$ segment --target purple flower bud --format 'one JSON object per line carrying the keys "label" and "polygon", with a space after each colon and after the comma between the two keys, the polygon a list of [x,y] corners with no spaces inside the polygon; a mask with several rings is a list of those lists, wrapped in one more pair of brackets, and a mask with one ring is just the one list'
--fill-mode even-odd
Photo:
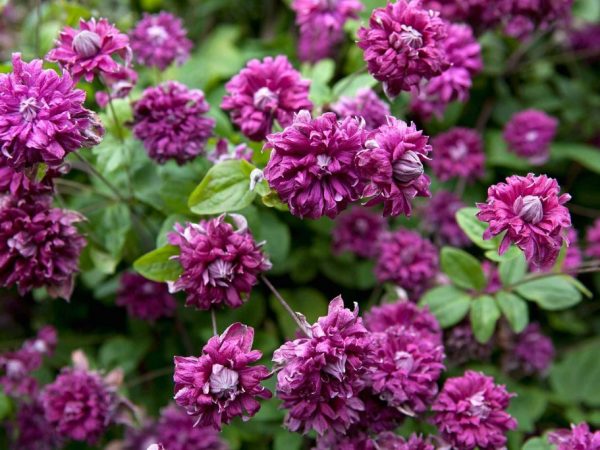
{"label": "purple flower bud", "polygon": [[532,224],[535,224],[539,222],[543,219],[544,214],[542,202],[538,196],[531,195],[527,195],[523,197],[519,196],[514,203],[514,212],[525,221]]}
{"label": "purple flower bud", "polygon": [[587,423],[583,422],[578,425],[572,424],[571,426],[571,430],[565,429],[559,429],[553,432],[548,435],[548,442],[557,446],[557,450],[600,450],[600,431],[593,432]]}
{"label": "purple flower bud", "polygon": [[409,151],[401,156],[401,158],[393,162],[392,166],[394,178],[401,183],[409,183],[421,176],[424,172],[423,165],[418,154],[412,151]]}
{"label": "purple flower bud", "polygon": [[86,58],[92,57],[98,53],[101,47],[101,40],[100,36],[96,33],[92,31],[86,30],[82,30],[73,38],[72,45],[73,50],[80,56]]}

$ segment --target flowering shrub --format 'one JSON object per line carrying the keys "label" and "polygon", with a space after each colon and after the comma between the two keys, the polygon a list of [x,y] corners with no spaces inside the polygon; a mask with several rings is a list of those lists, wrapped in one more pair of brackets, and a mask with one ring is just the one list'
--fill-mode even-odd
{"label": "flowering shrub", "polygon": [[600,450],[600,258],[600,198],[596,188],[600,169],[600,11],[595,0],[378,0],[203,1],[40,1],[32,2],[0,1],[0,448],[12,450],[309,450]]}

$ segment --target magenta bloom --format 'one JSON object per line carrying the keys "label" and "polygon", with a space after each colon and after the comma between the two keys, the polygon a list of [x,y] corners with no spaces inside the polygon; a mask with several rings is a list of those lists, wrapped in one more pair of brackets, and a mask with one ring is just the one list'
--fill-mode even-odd
{"label": "magenta bloom", "polygon": [[349,211],[340,215],[336,220],[335,227],[332,232],[333,248],[335,253],[340,253],[344,251],[349,251],[363,258],[371,258],[377,255],[379,250],[378,243],[380,235],[385,229],[386,225],[382,217],[363,208],[355,207]]}
{"label": "magenta bloom", "polygon": [[557,446],[557,450],[600,450],[600,431],[592,432],[587,423],[581,423],[578,425],[571,424],[571,430],[565,429],[559,429],[549,434],[548,439],[549,442]]}
{"label": "magenta bloom", "polygon": [[456,219],[456,212],[466,205],[457,196],[450,192],[446,191],[437,191],[426,204],[422,210],[422,223],[425,230],[434,235],[434,242],[439,243],[440,246],[449,245],[455,247],[467,247],[471,242],[459,226]]}
{"label": "magenta bloom", "polygon": [[103,132],[96,119],[94,113],[84,108],[85,92],[74,87],[73,81],[67,73],[60,77],[54,70],[43,70],[41,60],[37,59],[29,63],[23,62],[19,53],[14,53],[12,57],[13,73],[0,74],[0,144],[1,148],[0,161],[19,172],[38,163],[45,163],[51,166],[56,166],[62,163],[67,154],[76,150],[83,146],[91,146],[100,143]]}
{"label": "magenta bloom", "polygon": [[600,57],[600,24],[596,23],[588,23],[579,28],[571,30],[568,37],[570,47],[573,51],[585,53],[589,53],[589,58],[595,61]]}
{"label": "magenta bloom", "polygon": [[379,449],[400,450],[434,450],[435,448],[429,441],[421,436],[414,433],[410,435],[408,439],[406,439],[391,432],[386,432],[379,435],[375,438],[375,440],[378,446],[375,450]]}
{"label": "magenta bloom", "polygon": [[150,87],[144,91],[141,98],[134,104],[134,122],[133,131],[136,138],[142,140],[145,148],[151,158],[162,164],[173,158],[178,164],[182,164],[193,159],[203,153],[208,138],[212,136],[215,125],[215,120],[205,116],[210,107],[201,90],[188,88],[184,85],[175,81],[168,81],[156,87]]}
{"label": "magenta bloom", "polygon": [[445,350],[449,363],[453,365],[462,365],[470,361],[474,361],[479,362],[488,361],[492,353],[494,346],[494,340],[490,339],[487,343],[483,344],[479,343],[475,338],[472,331],[472,327],[468,320],[448,329],[445,334],[444,345]]}
{"label": "magenta bloom", "polygon": [[283,407],[289,411],[284,422],[289,430],[304,433],[314,430],[321,436],[327,431],[343,433],[360,420],[360,412],[365,409],[365,405],[358,395],[363,386],[361,378],[365,370],[365,358],[369,350],[368,333],[358,315],[358,306],[352,311],[344,307],[342,297],[338,297],[330,302],[327,316],[320,317],[314,325],[306,325],[307,338],[302,338],[287,342],[274,352],[273,361],[278,369],[277,384],[277,397],[283,401]]}
{"label": "magenta bloom", "polygon": [[333,56],[336,48],[344,40],[344,25],[348,19],[358,19],[358,13],[364,8],[360,0],[294,0],[291,6],[296,14],[296,23],[300,28],[299,58],[303,61],[316,62],[322,59]]}
{"label": "magenta bloom", "polygon": [[301,218],[317,219],[325,215],[331,218],[336,217],[349,203],[358,199],[357,187],[359,178],[353,162],[355,157],[363,148],[364,134],[363,123],[351,117],[338,122],[335,113],[326,113],[312,120],[309,111],[301,111],[295,117],[293,123],[282,132],[269,135],[264,149],[273,149],[269,161],[264,171],[264,175],[269,184],[288,205],[291,213]]}
{"label": "magenta bloom", "polygon": [[494,27],[500,24],[504,19],[510,10],[513,0],[497,0],[493,1],[487,0],[426,0],[425,6],[440,12],[442,17],[448,21],[457,22],[466,22],[480,32]]}
{"label": "magenta bloom", "polygon": [[564,239],[564,230],[572,225],[568,210],[564,205],[571,197],[567,194],[559,195],[560,189],[556,180],[543,175],[537,176],[530,173],[525,177],[515,175],[507,178],[505,183],[499,183],[488,188],[488,203],[477,203],[480,212],[476,215],[479,219],[490,224],[482,237],[487,240],[505,231],[506,232],[499,249],[499,254],[503,254],[513,242],[525,253],[528,261],[536,267],[545,268],[551,266],[556,260]]}
{"label": "magenta bloom", "polygon": [[505,32],[509,35],[521,39],[525,38],[537,29],[546,29],[558,22],[567,23],[571,16],[571,9],[573,5],[573,0],[512,0],[509,20],[505,27]]}
{"label": "magenta bloom", "polygon": [[362,88],[357,91],[356,97],[342,97],[335,103],[330,106],[331,110],[337,114],[340,119],[348,117],[362,117],[365,121],[366,129],[371,130],[386,124],[386,117],[391,115],[389,105],[378,97],[376,93],[371,88]]}
{"label": "magenta bloom", "polygon": [[373,307],[370,311],[365,314],[364,320],[366,328],[372,332],[384,332],[391,328],[400,329],[409,334],[415,334],[424,340],[426,340],[438,345],[441,344],[442,332],[439,323],[427,307],[421,309],[414,303],[407,301],[396,301],[398,302]]}
{"label": "magenta bloom", "polygon": [[600,258],[600,219],[596,219],[592,226],[587,229],[586,234],[586,241],[587,247],[585,253],[588,256],[594,258]]}
{"label": "magenta bloom", "polygon": [[64,368],[54,381],[46,386],[41,395],[45,418],[61,437],[79,441],[86,441],[90,444],[94,443],[102,436],[112,419],[116,404],[116,396],[97,373],[79,369]]}
{"label": "magenta bloom", "polygon": [[53,178],[60,175],[65,170],[65,166],[61,166],[56,169],[49,169],[43,179],[39,181],[34,178],[29,178],[32,174],[27,174],[23,172],[17,172],[8,164],[4,158],[0,157],[0,195],[7,194],[17,198],[22,198],[26,196],[30,198],[38,198],[42,199],[54,193]]}
{"label": "magenta bloom", "polygon": [[104,18],[97,20],[93,18],[88,21],[81,19],[79,29],[74,29],[66,26],[61,32],[55,48],[50,51],[46,57],[47,61],[56,62],[70,73],[73,78],[78,81],[83,76],[87,82],[93,81],[95,75],[107,75],[120,71],[120,66],[112,56],[120,57],[125,66],[129,66],[131,60],[132,52],[129,46],[129,38],[112,25]]}
{"label": "magenta bloom", "polygon": [[62,447],[59,439],[54,430],[45,419],[43,407],[37,399],[30,402],[22,402],[16,414],[15,427],[17,432],[12,441],[13,445],[9,448],[16,450],[55,450]]}
{"label": "magenta bloom", "polygon": [[174,357],[175,365],[175,402],[186,410],[188,414],[196,418],[196,424],[202,426],[211,426],[220,431],[221,425],[230,423],[233,418],[240,416],[245,420],[255,415],[261,407],[256,398],[268,399],[273,394],[259,383],[270,377],[269,369],[263,365],[249,366],[263,357],[259,350],[252,350],[254,335],[253,329],[240,323],[234,323],[225,330],[222,335],[212,337],[202,350],[202,355],[198,357]]}
{"label": "magenta bloom", "polygon": [[436,342],[424,338],[424,336],[400,326],[388,328],[385,332],[373,333],[371,337],[374,354],[370,355],[369,366],[365,379],[372,391],[391,406],[409,416],[413,416],[423,413],[433,401],[438,391],[437,382],[443,370],[444,351],[438,337]]}
{"label": "magenta bloom", "polygon": [[428,155],[431,150],[427,137],[416,126],[388,116],[387,123],[370,133],[365,144],[366,148],[357,155],[356,163],[364,185],[362,196],[370,199],[365,205],[370,206],[383,203],[384,209],[384,216],[395,216],[402,214],[410,216],[412,209],[411,201],[415,196],[426,197],[430,196],[429,186],[431,181],[424,173],[423,161],[428,160]]}
{"label": "magenta bloom", "polygon": [[162,11],[158,14],[152,15],[145,13],[143,17],[137,24],[130,34],[131,47],[135,59],[142,65],[149,67],[155,67],[164,71],[169,66],[174,63],[181,65],[189,58],[189,54],[193,44],[187,37],[187,30],[183,27],[181,19],[165,11]]}
{"label": "magenta bloom", "polygon": [[176,308],[175,298],[169,292],[166,284],[152,281],[147,279],[142,276],[135,273],[124,273],[121,278],[119,289],[117,293],[116,305],[126,307],[129,315],[143,320],[154,321],[162,317],[172,317]]}
{"label": "magenta bloom", "polygon": [[484,174],[484,164],[485,158],[482,139],[477,131],[467,128],[456,127],[433,138],[431,142],[433,150],[433,156],[430,164],[436,177],[443,181],[447,181],[455,177],[462,178],[472,181],[477,178],[482,178]]}
{"label": "magenta bloom", "polygon": [[237,227],[225,222],[225,215],[195,224],[188,223],[184,226],[176,223],[175,232],[168,233],[169,244],[180,247],[180,254],[177,258],[181,264],[183,272],[179,279],[171,284],[172,291],[186,291],[186,306],[193,306],[199,309],[207,310],[213,307],[223,306],[234,308],[241,306],[255,284],[260,273],[270,269],[271,265],[269,261],[260,249],[261,244],[257,244],[249,230],[242,215],[230,214]]}
{"label": "magenta bloom", "polygon": [[454,447],[466,450],[471,450],[477,447],[481,450],[493,450],[503,447],[506,443],[506,432],[517,428],[517,421],[506,412],[512,394],[508,393],[503,385],[495,385],[492,377],[473,371],[466,371],[462,377],[451,378],[446,381],[444,386],[432,408],[436,413],[433,420],[444,440]]}
{"label": "magenta bloom", "polygon": [[555,136],[558,123],[557,119],[549,116],[541,111],[530,109],[515,114],[506,125],[503,134],[504,138],[507,143],[510,150],[519,156],[527,159],[531,164],[540,165],[546,162],[549,156],[549,147]]}
{"label": "magenta bloom", "polygon": [[207,159],[215,164],[227,160],[238,160],[243,159],[250,162],[253,156],[253,149],[244,143],[233,146],[231,146],[226,139],[220,138],[215,145],[215,150],[207,155]]}
{"label": "magenta bloom", "polygon": [[550,337],[543,334],[539,323],[530,323],[523,332],[515,336],[515,340],[514,344],[507,354],[508,358],[508,370],[518,370],[527,375],[531,375],[535,374],[544,375],[549,368],[554,358],[555,354],[554,346]]}
{"label": "magenta bloom", "polygon": [[429,240],[422,238],[417,232],[401,229],[383,236],[381,250],[375,269],[375,275],[380,282],[392,282],[406,290],[416,298],[423,292],[438,273],[438,251]]}
{"label": "magenta bloom", "polygon": [[483,64],[481,53],[481,48],[474,36],[470,26],[463,24],[448,24],[448,35],[444,42],[444,48],[451,66],[441,74],[431,79],[422,86],[413,90],[413,96],[411,104],[411,109],[427,120],[433,114],[441,118],[448,104],[453,101],[467,102],[469,96],[469,92],[472,85],[472,78],[482,70]]}
{"label": "magenta bloom", "polygon": [[387,97],[395,97],[402,91],[407,91],[420,83],[422,79],[429,79],[438,75],[449,67],[444,47],[444,41],[446,37],[446,26],[437,14],[423,8],[420,0],[414,1],[398,0],[394,3],[390,2],[383,8],[376,8],[371,15],[368,28],[361,27],[358,32],[358,45],[364,52],[364,57],[369,71],[377,80],[382,81]]}
{"label": "magenta bloom", "polygon": [[86,244],[85,238],[80,235],[74,224],[84,219],[79,213],[50,207],[48,201],[3,197],[0,201],[0,269],[0,285],[4,287],[16,285],[21,296],[35,288],[46,287],[51,296],[69,299],[73,289],[74,276],[78,269],[80,253]]}
{"label": "magenta bloom", "polygon": [[222,99],[221,108],[230,112],[231,119],[250,140],[261,141],[271,132],[275,119],[281,127],[286,127],[292,124],[295,113],[305,109],[311,110],[313,106],[308,97],[310,81],[302,79],[299,72],[295,70],[285,56],[281,55],[275,58],[267,57],[260,61],[255,59],[250,61],[243,70],[226,84],[227,95]]}

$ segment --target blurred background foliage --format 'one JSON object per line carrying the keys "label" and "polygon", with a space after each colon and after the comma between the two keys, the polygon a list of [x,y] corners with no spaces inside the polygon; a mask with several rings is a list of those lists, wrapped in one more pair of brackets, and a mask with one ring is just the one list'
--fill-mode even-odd
{"label": "blurred background foliage", "polygon": [[[197,354],[211,334],[209,314],[183,308],[182,298],[176,318],[151,324],[131,318],[113,303],[119,277],[139,256],[163,244],[165,234],[177,220],[198,220],[188,208],[187,199],[211,165],[202,157],[182,167],[170,162],[160,167],[150,161],[129,130],[117,127],[109,115],[101,114],[108,131],[105,141],[87,155],[99,172],[128,196],[125,203],[96,178],[75,169],[59,186],[59,204],[81,211],[89,218],[84,227],[89,243],[82,257],[80,276],[71,303],[48,300],[42,290],[20,299],[11,291],[0,292],[0,350],[13,348],[44,324],[53,324],[59,331],[59,347],[54,359],[36,375],[43,381],[50,381],[59,368],[68,364],[72,350],[83,347],[95,367],[107,370],[121,366],[126,374],[125,394],[153,415],[172,399],[172,355]],[[360,20],[347,24],[348,39],[336,58],[312,66],[299,63],[296,56],[296,28],[288,0],[98,0],[78,1],[14,1],[10,16],[2,14],[0,55],[1,71],[10,71],[10,52],[20,51],[26,59],[46,54],[63,25],[76,25],[80,18],[107,17],[123,31],[131,29],[143,12],[170,11],[182,17],[194,46],[191,58],[182,67],[173,67],[162,73],[140,69],[140,79],[130,98],[137,99],[144,87],[172,78],[205,92],[217,123],[216,134],[236,143],[243,141],[219,106],[225,83],[251,59],[283,53],[312,81],[311,99],[321,107],[364,86],[379,87],[370,75],[358,73],[364,66],[362,54],[353,42]],[[538,34],[529,42],[520,42],[491,31],[480,37],[486,69],[475,80],[468,104],[452,104],[443,119],[420,124],[432,136],[457,124],[485,130],[487,163],[485,180],[466,189],[463,200],[469,204],[484,200],[486,187],[513,173],[526,174],[531,166],[507,151],[500,131],[513,113],[528,107],[539,108],[560,119],[560,130],[544,172],[559,179],[564,190],[572,195],[574,227],[583,231],[600,212],[600,150],[597,146],[600,134],[600,59],[582,58],[566,48],[564,30]],[[475,366],[495,375],[519,396],[512,402],[511,411],[519,420],[519,429],[511,434],[510,448],[520,448],[528,437],[542,430],[585,420],[600,428],[600,329],[599,276],[587,275],[581,279],[596,295],[568,311],[543,312],[534,308],[530,314],[549,328],[560,355],[546,380],[513,381],[493,366]],[[347,302],[357,301],[364,310],[383,292],[373,276],[373,263],[347,254],[331,255],[331,220],[301,221],[284,212],[253,203],[243,210],[258,241],[265,240],[273,263],[271,277],[289,303],[312,321],[326,312],[328,300],[341,293]],[[294,334],[294,324],[266,289],[258,285],[245,307],[216,314],[220,329],[237,320],[257,328],[255,346],[263,351],[267,366],[273,350]],[[308,447],[307,441],[282,429],[283,414],[274,398],[248,423],[237,421],[223,431],[232,448],[292,450]],[[577,0],[574,9],[575,23],[600,22],[599,0]],[[400,96],[392,105],[393,114],[408,121],[407,98]],[[117,116],[125,123],[132,118],[128,100],[115,101]],[[384,4],[385,0],[364,0],[363,22],[373,8]],[[11,402],[0,393],[0,418],[11,414]],[[89,106],[97,110],[93,93],[98,86],[79,83],[88,93]],[[396,219],[393,226],[417,227],[419,219]],[[254,144],[256,166],[266,162],[258,144]],[[453,184],[435,182],[431,189],[454,188]],[[537,440],[529,442],[527,449],[544,448]],[[405,422],[405,431],[418,426],[411,421]],[[69,444],[71,449],[86,448],[84,444]]]}

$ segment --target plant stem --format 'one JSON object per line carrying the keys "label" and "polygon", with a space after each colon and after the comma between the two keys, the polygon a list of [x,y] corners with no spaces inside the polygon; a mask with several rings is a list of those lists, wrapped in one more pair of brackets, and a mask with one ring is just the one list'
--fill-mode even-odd
{"label": "plant stem", "polygon": [[114,193],[119,200],[125,203],[129,203],[128,199],[122,196],[118,189],[96,169],[93,165],[89,163],[87,159],[80,154],[80,152],[73,152],[74,155],[82,162],[89,172],[96,176],[100,180]]}
{"label": "plant stem", "polygon": [[301,331],[308,337],[311,337],[311,334],[304,324],[300,319],[298,315],[283,298],[281,295],[271,283],[264,275],[261,275],[261,279],[270,290],[286,311],[293,319],[296,323]]}
{"label": "plant stem", "polygon": [[211,308],[210,313],[211,311],[211,317],[213,332],[213,333],[216,337],[218,334],[218,329],[217,325],[216,312],[214,308]]}

